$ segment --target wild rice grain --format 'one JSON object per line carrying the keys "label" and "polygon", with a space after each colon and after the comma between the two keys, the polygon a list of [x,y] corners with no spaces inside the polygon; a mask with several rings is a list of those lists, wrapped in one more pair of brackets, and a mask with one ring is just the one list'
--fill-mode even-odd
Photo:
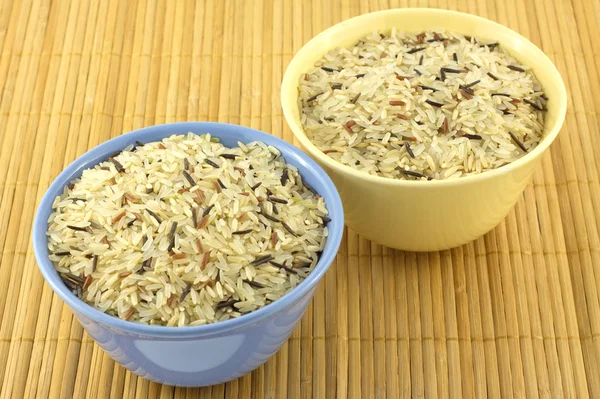
{"label": "wild rice grain", "polygon": [[190,184],[192,187],[196,185],[196,183],[190,174],[185,170],[182,173],[185,178]]}
{"label": "wild rice grain", "polygon": [[417,86],[419,87],[423,90],[431,90],[432,92],[436,92],[439,90],[428,86],[422,85]]}
{"label": "wild rice grain", "polygon": [[407,52],[406,54],[413,54],[417,52],[419,52],[425,50],[425,47],[417,47],[419,48],[415,48]]}
{"label": "wild rice grain", "polygon": [[523,144],[511,131],[508,132],[512,139],[523,152],[527,152],[527,149]]}
{"label": "wild rice grain", "polygon": [[464,72],[461,70],[450,68],[442,67],[444,68],[440,68],[445,72],[447,73],[451,73],[458,74]]}
{"label": "wild rice grain", "polygon": [[522,68],[514,65],[508,65],[507,67],[510,69],[514,71],[521,72],[525,72],[525,69]]}
{"label": "wild rice grain", "polygon": [[532,106],[534,108],[539,111],[545,111],[546,109],[542,107],[533,101],[525,98],[524,97],[523,101],[528,104]]}
{"label": "wild rice grain", "polygon": [[266,199],[268,199],[268,201],[278,203],[287,205],[288,203],[288,201],[287,200],[275,197],[270,196]]}
{"label": "wild rice grain", "polygon": [[191,289],[191,285],[189,282],[186,286],[186,287],[182,292],[179,298],[179,302],[183,302],[188,294],[190,293]]}
{"label": "wild rice grain", "polygon": [[492,78],[492,79],[497,81],[498,80],[500,79],[495,75],[490,72],[487,72],[487,75]]}
{"label": "wild rice grain", "polygon": [[209,159],[205,159],[205,163],[206,163],[211,166],[215,168],[220,168],[220,166],[213,161]]}
{"label": "wild rice grain", "polygon": [[415,156],[412,150],[408,141],[405,141],[404,144],[404,146],[406,150],[410,157],[414,159],[415,157]]}
{"label": "wild rice grain", "polygon": [[244,282],[254,288],[260,289],[265,288],[265,285],[259,283],[255,281],[250,281],[252,280],[245,279]]}
{"label": "wild rice grain", "polygon": [[285,186],[289,178],[289,171],[287,168],[283,170],[281,179],[280,181],[282,186]]}
{"label": "wild rice grain", "polygon": [[293,230],[291,228],[286,222],[281,221],[282,226],[291,234],[295,237],[299,237],[299,235]]}
{"label": "wild rice grain", "polygon": [[72,230],[77,231],[83,232],[87,232],[91,233],[92,232],[90,228],[88,227],[81,227],[70,225],[65,226]]}
{"label": "wild rice grain", "polygon": [[252,229],[249,229],[245,230],[241,230],[232,232],[233,235],[243,235],[251,233],[255,230]]}
{"label": "wild rice grain", "polygon": [[251,262],[251,265],[255,266],[260,265],[264,263],[268,262],[273,259],[273,256],[271,255],[267,255],[255,259],[255,260]]}
{"label": "wild rice grain", "polygon": [[417,172],[409,170],[400,169],[400,172],[406,175],[414,177],[423,178],[428,178],[424,174]]}
{"label": "wild rice grain", "polygon": [[273,261],[268,262],[272,265],[284,270],[292,274],[298,274],[298,271],[295,270],[280,263]]}
{"label": "wild rice grain", "polygon": [[124,168],[121,163],[120,163],[115,159],[113,158],[109,158],[109,161],[113,163],[118,172],[120,172],[124,171]]}
{"label": "wild rice grain", "polygon": [[211,205],[204,210],[202,214],[202,217],[206,217],[214,207],[214,203],[213,205]]}
{"label": "wild rice grain", "polygon": [[162,224],[162,219],[155,213],[152,211],[148,209],[145,210],[160,224],[161,222]]}
{"label": "wild rice grain", "polygon": [[441,103],[430,100],[426,100],[425,102],[435,107],[443,107],[443,104]]}
{"label": "wild rice grain", "polygon": [[282,221],[264,212],[260,212],[262,213],[260,214],[269,220],[278,223]]}
{"label": "wild rice grain", "polygon": [[234,306],[238,301],[236,300],[231,300],[227,301],[223,301],[217,304],[215,308],[215,311],[217,311],[225,308]]}
{"label": "wild rice grain", "polygon": [[317,98],[323,94],[325,93],[323,92],[319,92],[321,93],[318,93],[310,97],[306,100],[307,103],[311,102],[317,99]]}

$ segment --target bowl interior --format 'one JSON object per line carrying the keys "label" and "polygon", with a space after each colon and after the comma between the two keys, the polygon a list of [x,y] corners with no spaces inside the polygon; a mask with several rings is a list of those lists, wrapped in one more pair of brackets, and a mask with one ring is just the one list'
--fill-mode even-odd
{"label": "bowl interior", "polygon": [[[320,279],[335,257],[342,237],[344,226],[342,203],[333,183],[324,171],[312,159],[290,144],[278,138],[256,130],[240,126],[219,123],[199,122],[184,122],[149,127],[119,136],[100,145],[81,156],[64,170],[53,182],[42,199],[35,216],[33,234],[33,243],[36,259],[42,273],[55,292],[73,309],[97,321],[123,331],[156,336],[194,336],[221,332],[253,322],[277,312],[292,304],[311,289]],[[72,180],[80,176],[84,170],[97,164],[116,152],[137,141],[144,143],[160,140],[174,134],[184,134],[189,132],[200,134],[207,133],[219,138],[226,147],[237,147],[239,142],[248,143],[254,141],[261,141],[279,149],[286,162],[297,167],[304,180],[325,199],[331,220],[328,225],[329,234],[323,253],[313,272],[293,290],[271,304],[241,317],[217,323],[200,326],[178,327],[151,326],[122,320],[104,313],[80,300],[67,289],[49,258],[46,233],[54,199],[63,192],[64,187]]]}
{"label": "bowl interior", "polygon": [[329,167],[360,178],[369,179],[386,184],[405,184],[422,187],[441,184],[454,184],[493,175],[499,170],[487,171],[479,175],[461,177],[460,179],[426,182],[390,179],[369,175],[355,170],[334,160],[321,152],[307,137],[300,121],[300,111],[298,105],[298,79],[329,51],[339,47],[346,47],[354,44],[361,38],[375,31],[389,31],[393,28],[407,32],[418,32],[426,30],[443,29],[468,35],[492,42],[498,42],[522,63],[532,68],[535,75],[542,85],[549,100],[544,129],[544,137],[538,146],[523,157],[504,168],[505,171],[539,155],[550,145],[557,135],[565,117],[567,102],[566,90],[560,74],[545,54],[531,42],[509,28],[486,19],[466,13],[436,9],[407,8],[381,11],[363,15],[344,21],[324,31],[312,39],[294,56],[285,73],[282,85],[281,98],[284,115],[294,134],[312,156]]}

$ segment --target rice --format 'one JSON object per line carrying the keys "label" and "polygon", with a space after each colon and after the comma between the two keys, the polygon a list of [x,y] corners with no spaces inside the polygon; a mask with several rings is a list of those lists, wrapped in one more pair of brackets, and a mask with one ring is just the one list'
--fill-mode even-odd
{"label": "rice", "polygon": [[285,163],[278,150],[261,142],[239,143],[239,148],[227,148],[210,135],[174,135],[159,142],[130,146],[97,166],[83,171],[81,178],[74,181],[55,199],[47,233],[50,258],[66,285],[84,301],[108,314],[139,323],[172,326],[198,325],[226,320],[266,306],[297,286],[314,268],[324,247],[328,231],[326,225],[329,220],[324,200],[307,186],[294,166]]}
{"label": "rice", "polygon": [[376,32],[360,40],[354,47],[336,49],[328,53],[309,71],[301,77],[299,84],[299,103],[301,122],[308,137],[319,149],[335,160],[362,172],[390,178],[418,180],[449,179],[476,174],[501,167],[519,158],[536,146],[542,138],[547,100],[538,81],[527,66],[522,65],[498,44],[441,30],[410,34],[393,30],[387,34]]}

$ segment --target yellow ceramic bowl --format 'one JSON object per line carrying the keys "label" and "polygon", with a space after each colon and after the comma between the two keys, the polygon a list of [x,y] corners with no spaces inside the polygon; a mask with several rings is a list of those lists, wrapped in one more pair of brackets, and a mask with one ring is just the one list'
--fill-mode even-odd
{"label": "yellow ceramic bowl", "polygon": [[[347,225],[365,237],[386,246],[413,251],[429,251],[446,249],[466,243],[477,238],[495,227],[509,212],[520,196],[544,153],[556,137],[563,123],[567,106],[566,88],[557,69],[542,51],[525,38],[506,27],[474,15],[437,9],[422,9],[414,8],[382,11],[355,17],[329,28],[308,42],[294,57],[288,67],[283,79],[281,96],[284,115],[294,134],[304,148],[329,174],[340,192],[345,211]],[[327,52],[337,47],[351,46],[361,38],[377,30],[390,30],[394,27],[405,32],[413,32],[443,28],[447,30],[499,42],[524,64],[530,66],[543,87],[548,99],[544,137],[537,147],[518,160],[502,168],[453,180],[421,181],[395,180],[362,173],[335,161],[320,151],[306,136],[300,121],[298,102],[298,85],[300,76],[310,69]]]}

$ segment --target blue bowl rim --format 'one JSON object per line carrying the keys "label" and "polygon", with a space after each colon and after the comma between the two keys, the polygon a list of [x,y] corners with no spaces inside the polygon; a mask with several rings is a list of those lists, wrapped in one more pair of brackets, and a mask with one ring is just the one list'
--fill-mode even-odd
{"label": "blue bowl rim", "polygon": [[[324,170],[306,154],[296,147],[275,136],[244,126],[214,122],[177,122],[146,127],[126,133],[99,144],[76,159],[57,176],[46,191],[36,211],[33,227],[32,238],[34,253],[40,271],[55,293],[72,309],[95,321],[117,330],[129,333],[164,338],[180,338],[217,335],[232,330],[242,329],[282,311],[296,302],[318,283],[333,261],[337,253],[344,232],[344,217],[343,206],[338,192],[333,182]],[[329,235],[327,239],[329,245],[323,252],[313,271],[295,288],[271,304],[248,314],[221,322],[196,326],[174,327],[148,325],[124,320],[107,314],[82,301],[69,291],[60,278],[47,254],[47,221],[41,217],[42,210],[51,207],[56,195],[60,194],[65,186],[80,169],[86,169],[90,160],[114,153],[115,148],[122,149],[138,140],[144,143],[144,135],[166,125],[178,130],[177,134],[183,129],[202,131],[209,133],[215,128],[228,129],[233,136],[244,131],[251,133],[254,141],[261,141],[280,150],[287,162],[291,156],[304,165],[298,169],[305,169],[302,174],[309,174],[322,181],[326,191],[320,193],[325,199],[332,220],[328,223]]]}

